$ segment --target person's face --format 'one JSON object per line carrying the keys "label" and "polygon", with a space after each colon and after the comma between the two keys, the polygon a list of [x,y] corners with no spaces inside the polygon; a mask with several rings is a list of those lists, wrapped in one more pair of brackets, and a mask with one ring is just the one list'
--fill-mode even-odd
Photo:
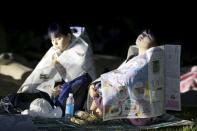
{"label": "person's face", "polygon": [[64,51],[67,47],[69,44],[71,37],[70,39],[70,34],[66,35],[68,36],[62,35],[54,36],[56,35],[52,33],[50,36],[51,42],[53,46],[61,51]]}
{"label": "person's face", "polygon": [[53,93],[53,97],[54,95],[55,97],[59,95],[62,89],[61,90],[61,85],[60,84],[58,85],[55,87],[54,87],[53,91],[52,95]]}
{"label": "person's face", "polygon": [[147,33],[145,30],[144,32],[139,35],[136,40],[136,44],[138,47],[139,48],[143,48],[147,49],[151,47],[153,45],[154,41],[154,39],[152,35]]}

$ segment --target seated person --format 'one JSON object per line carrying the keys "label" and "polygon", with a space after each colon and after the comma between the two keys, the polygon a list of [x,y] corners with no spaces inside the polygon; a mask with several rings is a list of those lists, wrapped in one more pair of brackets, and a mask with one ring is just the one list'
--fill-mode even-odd
{"label": "seated person", "polygon": [[[134,57],[134,56],[139,55],[143,55],[147,50],[148,49],[154,46],[155,46],[156,42],[154,37],[152,33],[149,32],[151,31],[144,31],[137,37],[136,41],[136,45],[138,49],[138,54],[136,54],[136,47],[131,47],[130,50],[134,49],[135,50],[130,52],[130,56],[127,57],[126,61],[122,63],[120,67],[126,63]],[[94,114],[98,116],[102,116],[103,105],[102,104],[102,93],[100,89],[101,89],[101,84],[100,79],[96,79],[90,86],[89,89],[89,93],[90,97],[92,100],[91,104],[89,106],[89,110],[93,112]],[[147,124],[150,120],[149,118],[143,118],[139,119],[129,119],[130,123],[136,125],[143,125]]]}
{"label": "seated person", "polygon": [[28,77],[22,85],[18,91],[18,93],[24,92],[28,92],[30,93],[39,91],[37,89],[38,85],[39,87],[44,81],[54,80],[54,82],[58,82],[62,81],[62,79],[66,82],[68,82],[86,73],[88,73],[91,77],[94,80],[96,76],[95,72],[93,59],[92,56],[92,49],[82,38],[73,36],[71,31],[69,27],[65,25],[58,23],[54,23],[49,26],[48,31],[48,35],[51,41],[52,45],[52,47],[48,50],[44,56],[33,71]]}
{"label": "seated person", "polygon": [[[75,100],[75,110],[81,110],[86,99],[87,94],[88,90],[88,86],[93,79],[94,81],[96,74],[95,76],[94,63],[92,57],[92,51],[90,47],[84,40],[79,37],[75,38],[72,33],[69,27],[59,23],[54,23],[49,26],[48,30],[48,34],[52,44],[52,46],[38,64],[32,73],[28,77],[22,85],[16,94],[12,94],[10,100],[14,108],[20,106],[25,106],[21,109],[25,109],[29,108],[29,104],[34,100],[40,97],[49,100],[55,95],[53,91],[55,83],[65,82],[61,91],[54,103],[59,106],[64,107],[66,99],[70,91],[72,92]],[[20,105],[20,101],[28,104]]]}

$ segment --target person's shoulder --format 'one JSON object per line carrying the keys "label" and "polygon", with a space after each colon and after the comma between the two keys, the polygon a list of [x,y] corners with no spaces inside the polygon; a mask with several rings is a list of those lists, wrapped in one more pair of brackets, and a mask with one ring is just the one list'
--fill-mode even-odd
{"label": "person's shoulder", "polygon": [[76,37],[72,38],[72,40],[71,45],[69,50],[73,52],[74,54],[74,51],[77,55],[81,56],[84,56],[87,52],[88,51],[88,47],[87,43],[84,42],[83,39],[82,39],[78,37]]}
{"label": "person's shoulder", "polygon": [[77,44],[83,46],[88,46],[88,43],[80,37],[77,37],[73,38],[73,41]]}
{"label": "person's shoulder", "polygon": [[72,41],[74,49],[78,50],[79,49],[86,50],[90,47],[87,42],[85,42],[82,38],[78,37],[76,39],[75,37]]}

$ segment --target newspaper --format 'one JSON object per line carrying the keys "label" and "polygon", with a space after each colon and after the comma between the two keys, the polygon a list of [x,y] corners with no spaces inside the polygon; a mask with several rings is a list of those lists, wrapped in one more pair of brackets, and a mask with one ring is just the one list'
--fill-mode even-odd
{"label": "newspaper", "polygon": [[[168,67],[175,64],[178,66],[180,66],[179,60],[176,60],[172,63],[167,63],[166,58],[167,60],[169,55],[165,55],[171,51],[170,53],[173,57],[170,58],[177,59],[180,53],[179,45],[171,45],[176,51],[169,49],[171,47],[167,45],[155,47],[148,49],[144,55],[139,55],[133,58],[127,62],[125,62],[117,69],[107,73],[101,75],[101,80],[103,103],[103,121],[107,120],[125,118],[147,118],[159,116],[165,113],[165,109],[172,109],[177,110],[177,107],[169,105],[165,108],[165,101],[172,100],[166,97],[168,93],[171,89],[173,84],[173,88],[177,90],[179,89],[179,85],[173,81],[169,81],[168,79],[170,75],[169,72],[174,72],[168,69],[173,69]],[[178,75],[170,76],[177,80],[179,79]],[[170,92],[175,96],[179,96],[178,92]],[[180,102],[180,97],[176,97],[176,100]],[[175,70],[175,73],[179,75],[178,70]],[[169,71],[166,72],[166,67]],[[173,94],[173,93],[177,93],[177,94]]]}
{"label": "newspaper", "polygon": [[166,110],[171,110],[180,111],[181,109],[180,92],[180,64],[181,46],[179,45],[165,45],[164,53],[165,53],[165,87],[165,104]]}

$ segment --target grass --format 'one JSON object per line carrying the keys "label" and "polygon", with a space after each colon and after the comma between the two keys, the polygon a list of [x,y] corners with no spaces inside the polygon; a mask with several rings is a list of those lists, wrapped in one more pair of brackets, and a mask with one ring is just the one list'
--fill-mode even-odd
{"label": "grass", "polygon": [[[117,121],[96,122],[96,123],[85,125],[74,125],[76,126],[75,128],[67,127],[68,125],[69,124],[65,125],[65,122],[63,126],[60,123],[58,123],[59,125],[60,126],[56,125],[56,122],[58,121],[54,121],[53,119],[49,119],[45,120],[42,120],[34,121],[37,126],[40,125],[40,128],[38,129],[50,129],[55,128],[60,131],[60,127],[62,130],[69,130],[67,129],[74,130],[72,129],[79,130],[136,130],[136,128],[123,122]],[[197,107],[184,107],[183,106],[182,111],[178,112],[172,111],[168,111],[167,113],[171,114],[177,117],[181,118],[185,120],[191,120],[195,122],[196,122],[195,124],[184,126],[178,126],[164,127],[157,129],[145,129],[141,131],[197,131],[197,118],[196,119],[197,113]],[[61,128],[60,125],[62,126]]]}
{"label": "grass", "polygon": [[146,131],[197,131],[197,107],[193,106],[194,107],[190,106],[191,107],[182,106],[182,111],[177,112],[175,111],[168,111],[167,113],[171,114],[179,118],[192,121],[196,123],[193,125],[184,126],[172,127],[167,127],[156,129],[151,129]]}
{"label": "grass", "polygon": [[157,129],[146,130],[149,131],[197,131],[197,127],[189,126],[185,126],[183,127],[169,127]]}

